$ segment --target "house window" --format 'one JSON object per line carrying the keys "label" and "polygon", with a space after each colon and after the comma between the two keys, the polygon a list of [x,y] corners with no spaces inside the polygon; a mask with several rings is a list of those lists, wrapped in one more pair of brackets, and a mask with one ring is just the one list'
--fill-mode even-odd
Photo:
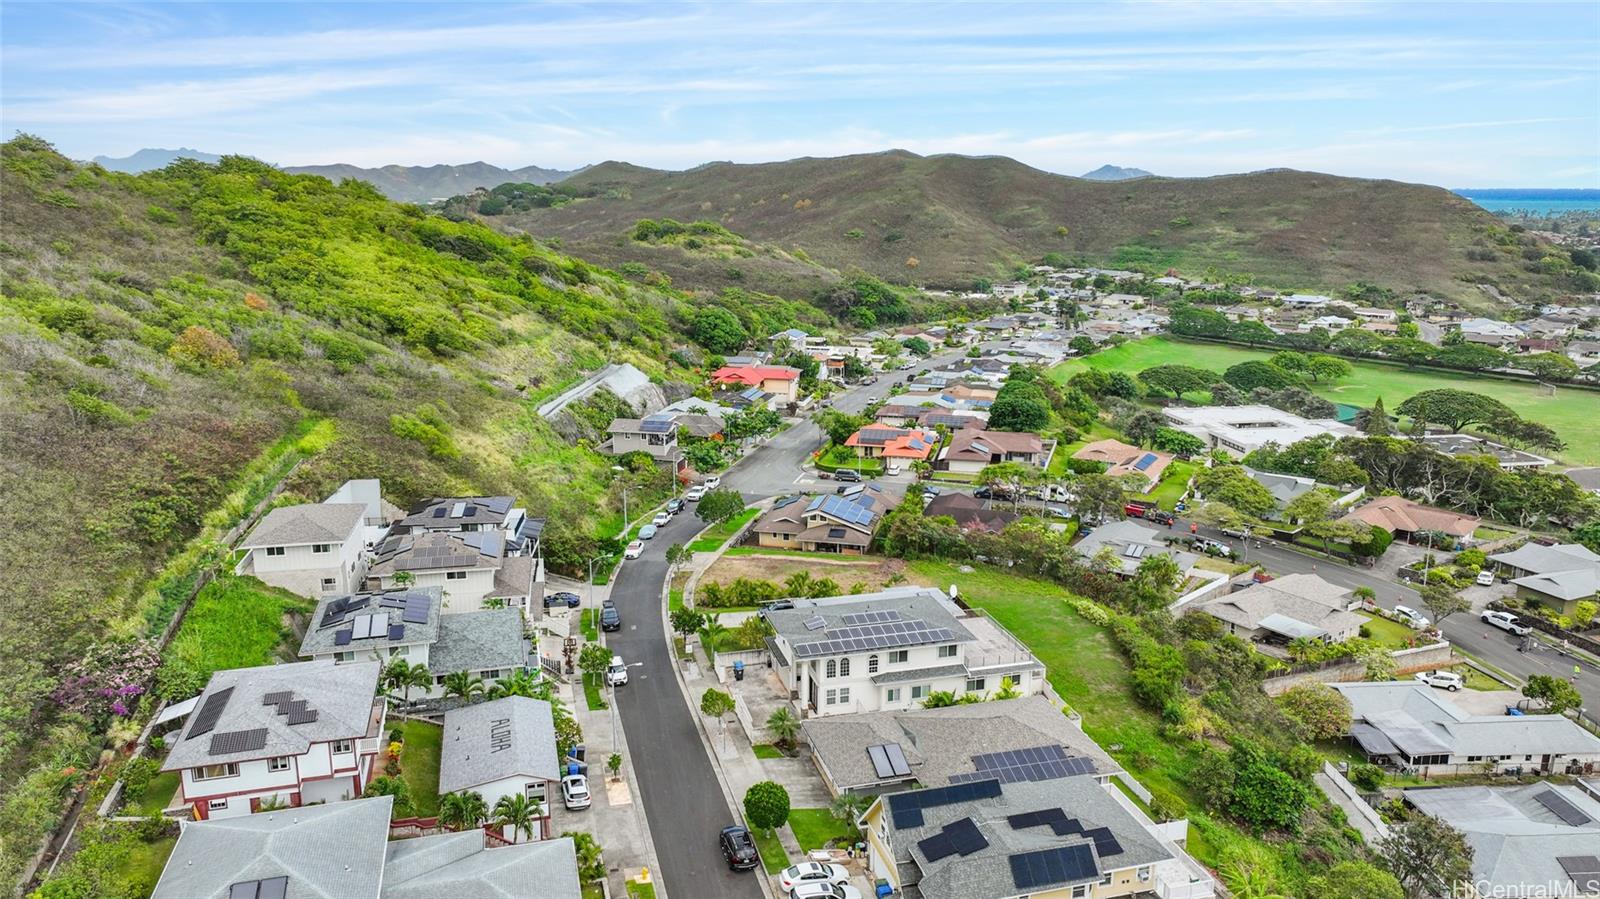
{"label": "house window", "polygon": [[497,680],[502,676],[502,672],[496,668],[482,672],[481,677],[485,680]]}
{"label": "house window", "polygon": [[334,741],[332,745],[332,752],[335,754],[347,754],[353,752],[353,740],[346,739]]}
{"label": "house window", "polygon": [[879,669],[879,657],[875,654],[869,656],[867,662],[867,672],[869,675],[878,673]]}
{"label": "house window", "polygon": [[986,680],[983,678],[974,678],[968,680],[966,684],[966,692],[975,693],[981,693],[985,690]]}
{"label": "house window", "polygon": [[332,544],[323,543],[321,544],[313,544],[312,548],[313,554],[326,554],[332,551]]}
{"label": "house window", "polygon": [[226,810],[228,806],[228,800],[224,798],[225,799],[213,799],[208,802],[208,809],[211,811],[217,811]]}
{"label": "house window", "polygon": [[926,685],[916,685],[911,688],[911,698],[913,701],[926,699],[930,688]]}
{"label": "house window", "polygon": [[825,705],[833,705],[837,704],[838,689],[829,689],[825,691]]}
{"label": "house window", "polygon": [[1100,882],[1101,885],[1110,885],[1113,879],[1113,875],[1108,872],[1102,878]]}
{"label": "house window", "polygon": [[833,659],[829,659],[826,663],[825,670],[825,677],[830,678],[838,677],[837,661]]}
{"label": "house window", "polygon": [[399,657],[406,656],[409,650],[409,646],[394,646],[389,648],[389,657]]}
{"label": "house window", "polygon": [[468,572],[462,571],[451,571],[446,573],[447,580],[459,580],[466,579],[468,575]]}
{"label": "house window", "polygon": [[839,688],[839,704],[848,704],[850,701],[850,688]]}
{"label": "house window", "polygon": [[839,676],[844,677],[848,677],[850,673],[850,658],[842,658],[840,661]]}
{"label": "house window", "polygon": [[268,772],[279,772],[289,770],[291,762],[290,757],[286,756],[281,756],[268,759]]}
{"label": "house window", "polygon": [[949,645],[943,645],[938,648],[938,658],[954,658],[957,654],[957,646],[953,644]]}
{"label": "house window", "polygon": [[271,557],[284,556],[287,548],[280,546],[265,547],[265,555]]}
{"label": "house window", "polygon": [[347,662],[354,661],[355,657],[355,653],[352,651],[336,652],[334,658],[336,662]]}
{"label": "house window", "polygon": [[1073,899],[1087,899],[1088,895],[1089,885],[1075,885],[1072,889],[1072,894]]}
{"label": "house window", "polygon": [[901,692],[899,688],[890,688],[886,690],[886,697],[885,701],[888,703],[896,703],[900,701],[900,694]]}
{"label": "house window", "polygon": [[889,653],[888,658],[889,663],[894,664],[902,664],[908,662],[908,650],[894,650]]}
{"label": "house window", "polygon": [[197,768],[193,777],[195,781],[216,779],[235,776],[239,773],[237,763],[227,763],[229,764],[208,765]]}
{"label": "house window", "polygon": [[434,678],[435,686],[443,686],[445,679],[444,675],[439,675]]}

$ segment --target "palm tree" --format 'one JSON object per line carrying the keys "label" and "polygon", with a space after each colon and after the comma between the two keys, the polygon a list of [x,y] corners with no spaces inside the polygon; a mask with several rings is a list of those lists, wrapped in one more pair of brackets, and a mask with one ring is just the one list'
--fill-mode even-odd
{"label": "palm tree", "polygon": [[479,827],[488,817],[488,809],[481,794],[473,791],[461,791],[447,794],[440,799],[439,822],[449,828],[460,831]]}
{"label": "palm tree", "polygon": [[446,696],[456,696],[469,701],[485,693],[486,685],[483,679],[466,671],[458,671],[445,675],[443,683]]}
{"label": "palm tree", "polygon": [[707,615],[704,623],[701,628],[701,633],[703,644],[709,653],[715,653],[720,641],[726,635],[728,628],[718,620],[719,616],[715,612]]}
{"label": "palm tree", "polygon": [[537,820],[543,816],[540,804],[529,800],[525,794],[518,793],[501,797],[494,807],[494,825],[503,828],[511,828],[513,842],[517,842],[517,833],[524,833],[531,838],[533,827]]}
{"label": "palm tree", "polygon": [[487,696],[492,699],[514,696],[534,698],[539,688],[539,679],[525,669],[519,669],[509,676],[501,679],[488,688]]}
{"label": "palm tree", "polygon": [[777,743],[786,747],[793,747],[795,738],[800,730],[800,722],[788,706],[780,706],[766,719],[766,727],[774,734]]}
{"label": "palm tree", "polygon": [[426,689],[433,685],[433,675],[426,665],[420,663],[413,665],[400,658],[395,658],[383,672],[387,690],[391,693],[396,690],[400,691],[403,704],[409,704],[409,694],[411,689]]}
{"label": "palm tree", "polygon": [[858,793],[842,793],[832,801],[830,808],[831,813],[836,819],[847,822],[853,826],[870,804],[871,797]]}

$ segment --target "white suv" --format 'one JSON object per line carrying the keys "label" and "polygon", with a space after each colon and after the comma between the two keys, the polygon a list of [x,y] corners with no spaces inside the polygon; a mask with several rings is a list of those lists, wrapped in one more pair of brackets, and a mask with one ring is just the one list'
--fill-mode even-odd
{"label": "white suv", "polygon": [[1516,616],[1504,611],[1487,610],[1480,614],[1480,619],[1486,623],[1519,636],[1525,636],[1531,632],[1531,627],[1521,624]]}
{"label": "white suv", "polygon": [[696,502],[704,496],[707,490],[704,486],[697,485],[689,488],[685,493],[684,497],[687,501]]}
{"label": "white suv", "polygon": [[1457,691],[1464,686],[1464,678],[1460,675],[1450,671],[1434,670],[1436,671],[1420,672],[1414,675],[1415,679],[1431,687],[1440,688],[1453,692]]}
{"label": "white suv", "polygon": [[614,687],[628,684],[628,674],[627,667],[620,656],[613,655],[606,673],[607,683]]}
{"label": "white suv", "polygon": [[1404,605],[1397,605],[1392,612],[1400,622],[1418,630],[1426,629],[1431,623],[1427,617],[1416,610]]}

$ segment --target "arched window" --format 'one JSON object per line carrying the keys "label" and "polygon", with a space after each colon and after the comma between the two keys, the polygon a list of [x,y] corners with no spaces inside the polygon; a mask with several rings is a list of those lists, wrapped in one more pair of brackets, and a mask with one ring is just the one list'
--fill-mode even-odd
{"label": "arched window", "polygon": [[850,673],[850,658],[842,658],[840,661],[839,672],[841,677],[848,677]]}
{"label": "arched window", "polygon": [[836,660],[830,659],[826,662],[825,675],[828,678],[833,678],[837,676],[837,664]]}
{"label": "arched window", "polygon": [[867,665],[867,671],[869,675],[878,673],[879,669],[879,657],[875,654],[868,656]]}

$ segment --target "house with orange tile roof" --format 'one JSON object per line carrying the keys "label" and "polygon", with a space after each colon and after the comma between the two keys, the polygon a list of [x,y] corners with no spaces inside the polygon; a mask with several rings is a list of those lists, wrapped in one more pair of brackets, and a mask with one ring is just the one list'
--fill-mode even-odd
{"label": "house with orange tile roof", "polygon": [[1356,520],[1382,528],[1398,538],[1409,540],[1420,532],[1438,532],[1469,542],[1481,521],[1478,517],[1435,507],[1423,505],[1400,496],[1380,496],[1356,508],[1344,520]]}
{"label": "house with orange tile roof", "polygon": [[773,404],[784,405],[798,401],[799,369],[788,366],[770,366],[748,365],[744,366],[725,366],[717,370],[712,376],[713,385],[728,388],[757,388],[773,396]]}
{"label": "house with orange tile roof", "polygon": [[883,458],[914,461],[927,460],[938,442],[938,433],[932,429],[914,428],[895,428],[878,425],[870,425],[860,429],[848,438],[845,445],[854,449],[857,456],[865,458]]}
{"label": "house with orange tile roof", "polygon": [[1171,454],[1141,449],[1114,439],[1106,439],[1087,444],[1072,455],[1072,459],[1101,462],[1107,465],[1106,475],[1113,477],[1121,477],[1127,475],[1138,475],[1147,479],[1149,485],[1146,492],[1159,483],[1162,474],[1174,458]]}

